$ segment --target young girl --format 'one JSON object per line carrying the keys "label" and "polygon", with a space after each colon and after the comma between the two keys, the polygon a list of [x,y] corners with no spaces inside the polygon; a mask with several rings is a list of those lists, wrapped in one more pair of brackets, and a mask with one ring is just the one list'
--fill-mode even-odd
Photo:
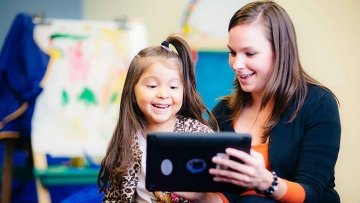
{"label": "young girl", "polygon": [[[102,162],[98,180],[100,191],[105,193],[104,202],[172,202],[176,200],[183,203],[188,201],[166,192],[150,192],[145,189],[146,138],[147,132],[153,131],[170,132],[211,132],[217,129],[217,124],[214,117],[206,108],[197,91],[193,64],[189,46],[182,38],[176,35],[171,35],[161,45],[144,49],[135,56],[130,65],[125,82],[121,99],[119,118],[115,131],[108,147],[106,155]],[[169,49],[169,43],[175,47],[176,52]],[[203,117],[207,112],[209,121]]]}

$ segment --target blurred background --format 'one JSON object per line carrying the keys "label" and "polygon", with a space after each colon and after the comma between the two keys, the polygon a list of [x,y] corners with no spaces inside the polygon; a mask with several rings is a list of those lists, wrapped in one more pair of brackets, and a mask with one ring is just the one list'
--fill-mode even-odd
{"label": "blurred background", "polygon": [[[196,61],[196,71],[199,90],[209,109],[214,106],[217,97],[229,93],[233,76],[227,62],[226,37],[227,23],[234,12],[242,5],[250,1],[182,0],[173,1],[159,0],[152,0],[148,1],[134,0],[130,1],[120,0],[94,1],[72,0],[53,1],[39,0],[0,0],[0,46],[3,48],[11,26],[17,14],[21,12],[32,16],[36,15],[53,22],[57,20],[69,20],[73,22],[101,22],[105,24],[109,22],[118,22],[141,25],[141,43],[133,49],[139,49],[143,46],[160,44],[170,33],[183,33],[189,41],[192,47]],[[360,128],[357,118],[360,113],[360,71],[359,67],[360,57],[360,0],[319,0],[315,1],[309,0],[298,1],[294,0],[275,0],[286,9],[293,21],[296,30],[302,63],[305,70],[333,91],[339,99],[342,128],[342,137],[339,157],[336,167],[336,189],[340,194],[342,202],[351,203],[360,203],[360,198],[358,192],[360,185],[360,163],[358,143],[360,139]],[[33,155],[24,146],[17,146],[14,151],[11,202],[38,202],[34,172],[32,161]],[[101,196],[96,191],[94,175],[94,171],[82,171],[91,177],[89,181],[83,181],[81,185],[72,182],[49,186],[52,202],[75,202],[80,196],[75,194],[93,194],[92,202],[101,201]],[[85,166],[91,169],[92,160],[85,156],[68,159],[64,158],[55,160],[47,154],[46,161],[49,166],[53,162],[76,166]],[[0,163],[3,163],[5,150],[2,141],[0,147]],[[38,44],[42,35],[38,35]],[[131,53],[125,57],[132,58]],[[87,197],[83,197],[83,203]],[[34,27],[40,26],[41,22]],[[45,47],[40,48],[45,51]]]}

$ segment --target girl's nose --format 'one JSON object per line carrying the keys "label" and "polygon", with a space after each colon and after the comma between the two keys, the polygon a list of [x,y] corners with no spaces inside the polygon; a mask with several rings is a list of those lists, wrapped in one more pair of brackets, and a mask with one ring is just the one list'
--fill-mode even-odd
{"label": "girl's nose", "polygon": [[164,99],[166,99],[170,97],[169,94],[168,89],[164,87],[160,87],[162,88],[159,88],[157,93],[157,97]]}

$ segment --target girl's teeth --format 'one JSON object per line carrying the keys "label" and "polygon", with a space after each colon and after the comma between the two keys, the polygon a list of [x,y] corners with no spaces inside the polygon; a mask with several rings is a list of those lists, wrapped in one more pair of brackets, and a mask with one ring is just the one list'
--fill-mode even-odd
{"label": "girl's teeth", "polygon": [[154,105],[155,107],[160,108],[166,108],[170,106],[168,105]]}

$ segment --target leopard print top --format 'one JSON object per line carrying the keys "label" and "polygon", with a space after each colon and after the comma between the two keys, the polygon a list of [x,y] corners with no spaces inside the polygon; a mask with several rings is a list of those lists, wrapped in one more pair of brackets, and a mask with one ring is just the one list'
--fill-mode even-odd
{"label": "leopard print top", "polygon": [[[121,177],[117,179],[111,178],[110,181],[110,187],[106,190],[103,202],[110,203],[128,203],[135,202],[137,184],[139,179],[139,175],[141,170],[141,163],[142,153],[139,146],[137,136],[134,136],[132,143],[132,147],[134,155],[134,161],[132,167],[128,171],[126,175]],[[177,116],[177,120],[175,125],[174,132],[202,132],[209,133],[214,131],[207,126],[198,121],[198,120],[181,116]]]}

